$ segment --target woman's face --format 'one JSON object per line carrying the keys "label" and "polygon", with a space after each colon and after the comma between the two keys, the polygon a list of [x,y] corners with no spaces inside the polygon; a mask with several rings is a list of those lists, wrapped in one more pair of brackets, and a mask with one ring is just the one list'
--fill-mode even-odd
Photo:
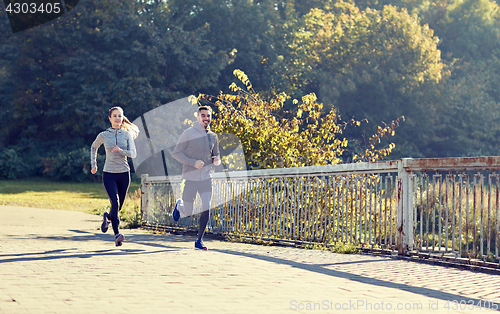
{"label": "woman's face", "polygon": [[110,116],[109,119],[112,125],[112,128],[117,129],[118,129],[121,127],[123,120],[123,115],[120,110],[116,109],[112,111]]}

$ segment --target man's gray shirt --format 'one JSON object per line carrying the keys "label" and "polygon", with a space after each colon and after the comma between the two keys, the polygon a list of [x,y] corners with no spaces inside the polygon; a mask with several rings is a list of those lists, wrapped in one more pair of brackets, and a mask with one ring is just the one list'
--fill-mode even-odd
{"label": "man's gray shirt", "polygon": [[[220,158],[219,143],[217,135],[213,132],[209,130],[206,130],[196,121],[193,126],[184,131],[180,137],[175,148],[172,156],[183,165],[182,178],[187,180],[196,181],[203,181],[211,178],[211,174],[214,170],[214,166],[212,156]],[[204,164],[203,168],[198,169],[194,167],[197,160],[202,160]]]}

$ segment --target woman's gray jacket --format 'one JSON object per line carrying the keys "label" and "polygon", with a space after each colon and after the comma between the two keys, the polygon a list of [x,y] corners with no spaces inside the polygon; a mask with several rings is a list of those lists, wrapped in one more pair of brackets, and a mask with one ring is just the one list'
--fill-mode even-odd
{"label": "woman's gray jacket", "polygon": [[[124,129],[118,129],[108,128],[108,129],[98,134],[95,140],[91,146],[91,150],[90,154],[91,160],[91,168],[97,166],[96,157],[98,148],[104,144],[106,154],[106,158],[103,170],[104,172],[113,173],[121,173],[131,171],[126,157],[135,158],[137,154],[134,140],[131,133]],[[113,146],[118,146],[121,150],[118,152],[111,152]]]}

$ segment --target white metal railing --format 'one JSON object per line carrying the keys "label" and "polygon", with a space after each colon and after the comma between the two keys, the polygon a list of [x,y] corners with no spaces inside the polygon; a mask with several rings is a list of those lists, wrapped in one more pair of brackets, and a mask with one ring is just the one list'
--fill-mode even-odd
{"label": "white metal railing", "polygon": [[[456,257],[476,258],[481,257],[485,260],[499,260],[499,175],[494,172],[500,169],[500,157],[476,157],[472,158],[407,159],[372,163],[365,163],[258,170],[226,173],[214,173],[213,178],[213,207],[207,231],[211,232],[285,241],[322,243],[329,244],[342,242],[356,244],[362,247],[396,250],[401,254],[429,253],[450,254]],[[176,198],[180,197],[181,177],[152,177],[142,175],[142,213],[144,222],[149,226],[196,227],[197,216],[183,218],[178,222],[174,222],[171,217]]]}
{"label": "white metal railing", "polygon": [[409,203],[407,211],[411,216],[412,226],[411,230],[412,238],[409,249],[421,252],[431,252],[458,257],[473,259],[479,258],[485,261],[498,262],[499,258],[500,229],[499,176],[495,171],[499,170],[500,157],[475,157],[471,158],[416,159],[403,160],[403,166],[408,174]]}

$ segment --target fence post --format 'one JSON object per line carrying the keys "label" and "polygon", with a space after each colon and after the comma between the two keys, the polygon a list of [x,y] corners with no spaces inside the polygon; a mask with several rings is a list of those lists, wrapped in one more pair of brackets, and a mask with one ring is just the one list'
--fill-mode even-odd
{"label": "fence post", "polygon": [[147,183],[146,183],[148,176],[148,174],[142,174],[141,177],[141,220],[143,221],[147,221],[147,209],[148,203],[147,205],[148,200],[147,189]]}
{"label": "fence post", "polygon": [[398,204],[397,223],[398,241],[397,243],[399,255],[405,255],[413,249],[413,213],[412,190],[409,173],[405,169],[405,165],[410,158],[403,158],[398,161],[398,176],[397,180],[398,184]]}

